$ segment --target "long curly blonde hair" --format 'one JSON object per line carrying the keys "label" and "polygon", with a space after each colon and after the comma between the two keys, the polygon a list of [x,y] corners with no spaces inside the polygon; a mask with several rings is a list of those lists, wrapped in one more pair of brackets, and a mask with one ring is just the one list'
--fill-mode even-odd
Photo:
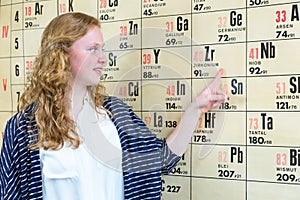
{"label": "long curly blonde hair", "polygon": [[[24,92],[20,98],[18,110],[23,110],[28,106],[33,104],[37,106],[34,116],[37,124],[38,132],[38,139],[32,144],[30,148],[35,149],[40,148],[57,150],[61,148],[67,141],[72,147],[77,148],[80,143],[80,139],[76,129],[74,120],[69,116],[70,96],[69,92],[71,88],[70,81],[72,75],[70,69],[69,54],[69,50],[74,42],[86,34],[91,27],[96,26],[100,27],[100,21],[93,17],[82,13],[67,13],[54,18],[45,29],[42,35],[41,45],[37,56],[34,63],[33,71],[29,77],[29,83],[26,87]],[[100,107],[103,103],[105,96],[105,88],[100,83],[96,86],[88,86],[88,92],[93,100],[95,107]]]}

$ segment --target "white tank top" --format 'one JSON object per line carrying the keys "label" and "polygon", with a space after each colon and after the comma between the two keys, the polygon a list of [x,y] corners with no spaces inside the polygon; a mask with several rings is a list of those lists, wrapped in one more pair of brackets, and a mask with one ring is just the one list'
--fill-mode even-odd
{"label": "white tank top", "polygon": [[77,129],[84,142],[76,149],[70,148],[66,143],[62,149],[56,151],[40,149],[40,156],[42,169],[43,187],[43,199],[46,200],[107,200],[120,200],[124,199],[123,179],[121,163],[122,155],[120,142],[116,128],[107,114],[102,109],[100,114],[96,112],[91,104],[86,99],[77,119]]}

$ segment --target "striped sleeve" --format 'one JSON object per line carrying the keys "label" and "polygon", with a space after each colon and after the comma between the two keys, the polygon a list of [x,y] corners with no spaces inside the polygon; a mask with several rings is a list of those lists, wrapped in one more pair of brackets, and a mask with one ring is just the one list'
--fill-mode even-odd
{"label": "striped sleeve", "polygon": [[[121,133],[124,131],[130,133],[130,137],[124,134],[126,138],[126,144],[133,144],[130,146],[128,145],[126,149],[132,152],[154,152],[154,151],[158,153],[157,148],[160,151],[158,156],[160,157],[161,161],[160,169],[164,175],[171,172],[171,171],[176,165],[181,158],[181,157],[172,152],[168,146],[165,140],[157,138],[155,134],[151,132],[144,122],[138,117],[130,107],[119,99],[115,97],[110,97],[111,101],[109,106],[112,112],[116,117],[115,121],[118,129]],[[134,122],[132,126],[130,122]],[[136,149],[140,149],[143,148],[141,151]],[[121,143],[123,138],[121,136]],[[135,124],[138,127],[134,127]]]}
{"label": "striped sleeve", "polygon": [[26,199],[35,200],[42,200],[42,181],[40,167],[39,154],[39,150],[32,150],[28,149],[30,137],[35,137],[37,133],[37,129],[35,127],[35,120],[30,126],[29,120],[33,110],[33,106],[29,106],[23,111],[25,112],[15,114],[7,123],[5,130],[2,148],[0,158],[0,200],[28,200]]}
{"label": "striped sleeve", "polygon": [[162,173],[165,174],[169,174],[171,171],[177,164],[180,161],[181,157],[172,152],[170,148],[168,146],[165,140],[163,140],[162,147],[161,155],[162,161]]}
{"label": "striped sleeve", "polygon": [[15,178],[18,177],[18,176],[16,168],[17,168],[16,162],[20,162],[19,161],[14,159],[14,155],[18,152],[16,151],[17,147],[16,143],[17,144],[15,135],[16,129],[17,119],[17,115],[16,115],[10,119],[7,123],[4,134],[4,138],[3,140],[0,161],[0,180],[1,196],[1,200],[15,199],[19,199],[18,192],[15,191],[19,188],[20,188],[20,184],[19,179]]}
{"label": "striped sleeve", "polygon": [[[171,172],[171,171],[176,165],[179,161],[180,161],[181,157],[172,152],[170,148],[168,146],[165,139],[161,140],[163,139],[156,138],[156,135],[154,134],[147,128],[148,130],[147,132],[155,137],[155,142],[157,145],[158,143],[161,150],[161,169],[163,174],[167,174]],[[133,112],[131,108],[128,108],[133,120],[141,126],[145,127],[145,128],[147,127],[141,119]]]}
{"label": "striped sleeve", "polygon": [[162,173],[169,173],[181,158],[170,151],[165,141],[156,137],[145,124],[133,111],[129,106],[119,99],[115,97],[109,97],[104,103],[104,107],[108,109],[113,115],[112,120],[116,127],[119,135],[122,148],[122,166],[124,178],[124,195],[126,200],[160,200],[162,182],[161,181],[161,177]]}

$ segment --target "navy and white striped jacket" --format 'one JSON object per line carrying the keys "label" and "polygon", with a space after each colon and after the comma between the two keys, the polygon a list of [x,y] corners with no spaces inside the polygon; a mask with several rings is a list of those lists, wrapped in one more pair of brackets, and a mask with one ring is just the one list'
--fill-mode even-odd
{"label": "navy and white striped jacket", "polygon": [[[114,116],[112,120],[116,127],[119,135],[122,149],[122,162],[124,181],[124,194],[126,200],[145,200],[147,199],[156,200],[160,199],[161,189],[162,185],[161,180],[161,175],[170,172],[181,158],[170,151],[164,140],[158,139],[134,113],[131,108],[116,97],[108,97],[104,102],[104,108],[108,109]],[[1,196],[0,200],[15,200],[19,199],[26,200],[42,199],[42,180],[39,153],[39,150],[29,150],[30,138],[37,137],[37,129],[36,122],[33,120],[31,124],[29,122],[34,113],[34,106],[29,106],[24,112],[14,115],[8,122],[5,129],[5,134],[2,147],[0,165],[0,182]]]}

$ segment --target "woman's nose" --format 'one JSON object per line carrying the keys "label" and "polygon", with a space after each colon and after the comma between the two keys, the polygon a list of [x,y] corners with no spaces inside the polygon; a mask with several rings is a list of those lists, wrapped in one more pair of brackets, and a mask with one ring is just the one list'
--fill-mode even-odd
{"label": "woman's nose", "polygon": [[105,67],[107,63],[107,61],[106,57],[103,52],[101,52],[98,58],[98,62],[100,63]]}

